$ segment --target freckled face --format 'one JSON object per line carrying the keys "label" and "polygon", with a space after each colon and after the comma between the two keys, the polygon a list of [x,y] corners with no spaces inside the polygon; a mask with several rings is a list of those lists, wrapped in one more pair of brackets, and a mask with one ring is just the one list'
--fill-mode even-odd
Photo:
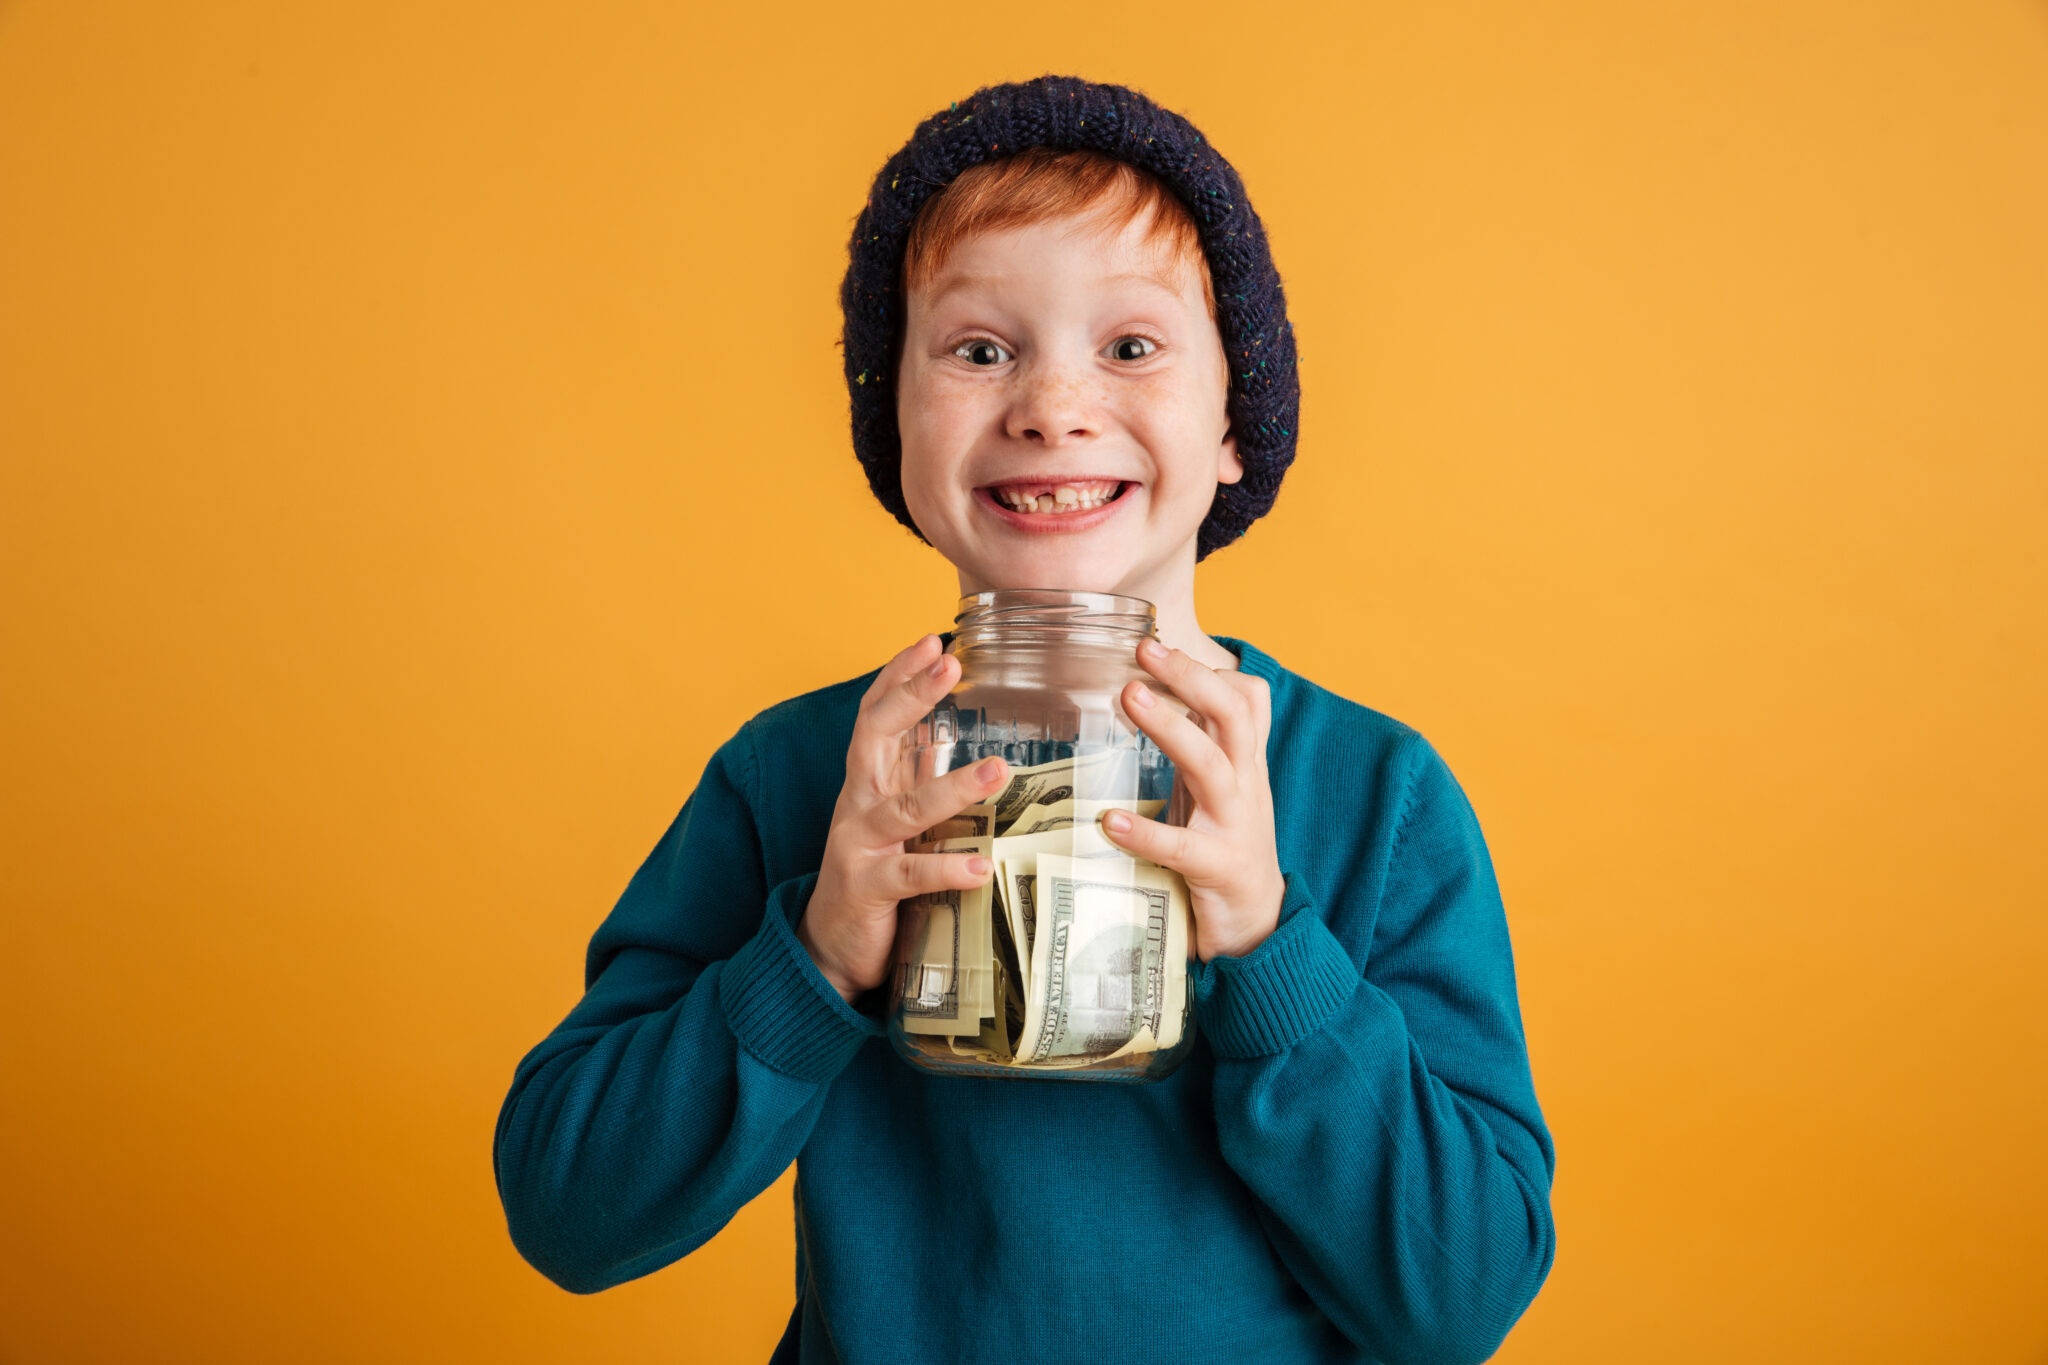
{"label": "freckled face", "polygon": [[962,591],[1030,587],[1122,592],[1160,601],[1169,584],[1192,574],[1197,533],[1220,482],[1235,482],[1243,474],[1227,413],[1227,363],[1195,270],[1173,268],[1145,240],[1144,218],[1109,236],[1100,219],[1087,215],[978,235],[957,246],[930,288],[911,290],[896,388],[904,494],[916,526],[959,569]]}

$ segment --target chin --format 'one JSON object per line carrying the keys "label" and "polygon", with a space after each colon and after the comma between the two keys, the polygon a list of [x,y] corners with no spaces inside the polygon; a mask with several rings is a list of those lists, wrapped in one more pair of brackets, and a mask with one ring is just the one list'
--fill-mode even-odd
{"label": "chin", "polygon": [[982,557],[977,567],[979,579],[996,587],[1026,589],[1032,588],[1113,593],[1132,577],[1132,566],[1121,558],[1094,554],[1062,554],[1048,550],[1039,552]]}

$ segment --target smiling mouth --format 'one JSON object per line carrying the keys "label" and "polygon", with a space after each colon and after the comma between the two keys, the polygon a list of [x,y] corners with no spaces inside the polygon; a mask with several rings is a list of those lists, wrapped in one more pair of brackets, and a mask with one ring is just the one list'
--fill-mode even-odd
{"label": "smiling mouth", "polygon": [[985,486],[984,491],[1001,506],[1018,514],[1069,515],[1097,509],[1117,500],[1133,485],[1127,481],[1103,479],[1016,481]]}

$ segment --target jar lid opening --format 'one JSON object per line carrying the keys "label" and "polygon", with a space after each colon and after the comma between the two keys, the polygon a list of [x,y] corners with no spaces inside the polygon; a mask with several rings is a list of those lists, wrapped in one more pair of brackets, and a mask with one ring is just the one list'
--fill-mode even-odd
{"label": "jar lid opening", "polygon": [[1131,596],[1108,593],[1057,589],[1000,589],[961,596],[955,615],[956,639],[984,631],[1070,634],[1074,632],[1106,631],[1141,636],[1155,634],[1157,612],[1152,602]]}

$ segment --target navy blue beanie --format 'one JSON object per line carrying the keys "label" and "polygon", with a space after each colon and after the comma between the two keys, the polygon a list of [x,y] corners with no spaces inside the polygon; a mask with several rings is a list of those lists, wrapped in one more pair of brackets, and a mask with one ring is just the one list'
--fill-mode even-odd
{"label": "navy blue beanie", "polygon": [[877,498],[898,520],[921,538],[905,504],[900,478],[901,446],[892,385],[903,306],[898,283],[908,237],[920,207],[969,167],[1035,146],[1090,149],[1130,163],[1158,177],[1190,211],[1208,262],[1223,346],[1231,365],[1229,411],[1245,473],[1236,484],[1221,484],[1198,536],[1197,559],[1237,539],[1270,508],[1295,451],[1299,394],[1294,335],[1262,226],[1235,171],[1187,120],[1124,86],[1046,75],[1029,81],[988,86],[922,122],[908,143],[885,163],[855,224],[841,295],[845,326],[841,337],[855,449]]}

